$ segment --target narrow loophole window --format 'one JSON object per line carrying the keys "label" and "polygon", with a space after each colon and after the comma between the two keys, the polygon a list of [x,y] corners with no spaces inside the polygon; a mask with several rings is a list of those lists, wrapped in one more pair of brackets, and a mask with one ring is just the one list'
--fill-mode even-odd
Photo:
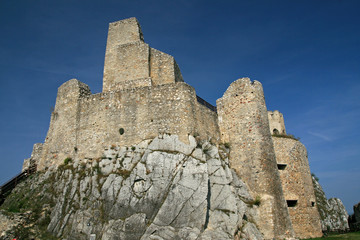
{"label": "narrow loophole window", "polygon": [[286,200],[288,208],[289,207],[295,207],[297,204],[297,200]]}
{"label": "narrow loophole window", "polygon": [[277,164],[278,170],[285,170],[285,169],[287,165],[288,164]]}

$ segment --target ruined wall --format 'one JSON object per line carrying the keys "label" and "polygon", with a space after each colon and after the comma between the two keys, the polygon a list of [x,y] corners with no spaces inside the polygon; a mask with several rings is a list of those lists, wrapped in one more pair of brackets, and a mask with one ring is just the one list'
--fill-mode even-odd
{"label": "ruined wall", "polygon": [[290,216],[295,233],[297,238],[313,238],[322,236],[320,217],[316,204],[316,200],[307,155],[306,147],[298,141],[293,139],[287,138],[273,137],[273,142],[281,180],[285,198],[288,203],[288,208]]}
{"label": "ruined wall", "polygon": [[261,83],[256,81],[252,82],[249,78],[242,78],[232,83],[224,94],[223,97],[217,100],[218,113],[219,117],[219,125],[222,142],[231,144],[230,161],[231,167],[235,169],[238,174],[250,189],[254,198],[258,196],[262,199],[258,211],[259,216],[256,221],[260,228],[266,239],[276,238],[280,239],[294,236],[294,234],[282,190],[281,183],[276,163],[273,145],[270,133],[266,106]]}
{"label": "ruined wall", "polygon": [[38,143],[34,144],[32,152],[31,157],[27,159],[25,159],[23,164],[22,171],[23,171],[33,166],[33,165],[37,165],[41,157],[42,152],[43,148],[43,143]]}
{"label": "ruined wall", "polygon": [[[49,131],[45,143],[42,158],[39,169],[43,168],[52,164],[61,165],[66,157],[79,158],[100,158],[102,149],[110,145],[130,146],[143,140],[153,138],[160,133],[176,134],[184,142],[188,141],[188,135],[197,133],[204,137],[209,138],[219,139],[219,131],[217,125],[217,114],[197,103],[195,90],[185,83],[178,83],[147,87],[134,88],[91,95],[83,95],[76,100],[62,96],[64,92],[77,92],[78,85],[74,84],[76,80],[71,80],[60,87],[55,109],[56,117],[52,117]],[[76,89],[69,89],[70,85]]]}
{"label": "ruined wall", "polygon": [[271,134],[282,134],[286,135],[286,131],[284,121],[283,114],[281,113],[277,110],[273,111],[268,111],[268,113],[269,125]]}

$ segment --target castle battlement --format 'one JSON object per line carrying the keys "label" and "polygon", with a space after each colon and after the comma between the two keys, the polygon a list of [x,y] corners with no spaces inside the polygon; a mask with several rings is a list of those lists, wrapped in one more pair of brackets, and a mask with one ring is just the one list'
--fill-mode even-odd
{"label": "castle battlement", "polygon": [[[75,79],[71,79],[60,86],[58,90],[55,107],[51,117],[50,126],[44,143],[37,145],[31,158],[27,163],[37,163],[39,170],[63,164],[65,158],[82,159],[97,159],[102,157],[103,150],[109,146],[131,146],[147,139],[153,139],[164,133],[175,135],[184,143],[188,143],[190,135],[199,135],[201,138],[230,146],[229,164],[249,188],[253,198],[261,198],[261,205],[255,210],[258,216],[255,220],[266,239],[279,239],[305,236],[319,236],[316,228],[306,227],[301,231],[302,226],[307,226],[305,221],[290,217],[285,196],[293,195],[292,185],[302,189],[309,181],[308,163],[304,156],[302,147],[296,143],[294,148],[292,142],[282,145],[281,140],[273,140],[271,134],[275,129],[286,134],[283,115],[279,111],[267,112],[262,84],[257,81],[252,81],[248,78],[241,78],[232,83],[214,107],[198,96],[194,88],[184,82],[180,69],[172,56],[150,47],[144,40],[139,23],[134,17],[120,21],[110,23],[106,49],[102,93],[92,94],[87,85]],[[296,181],[284,184],[289,173],[279,173],[277,159],[293,165],[296,173],[301,172]],[[300,213],[303,219],[311,219],[312,223],[319,221],[318,216],[312,215],[314,205],[301,203],[304,210],[297,212],[293,209],[294,214]],[[296,200],[314,199],[312,189],[308,186]],[[301,152],[292,162],[284,157],[296,148]],[[302,172],[296,164],[307,166],[306,172]],[[295,233],[293,227],[294,223],[298,224]],[[305,175],[306,182],[301,181]]]}

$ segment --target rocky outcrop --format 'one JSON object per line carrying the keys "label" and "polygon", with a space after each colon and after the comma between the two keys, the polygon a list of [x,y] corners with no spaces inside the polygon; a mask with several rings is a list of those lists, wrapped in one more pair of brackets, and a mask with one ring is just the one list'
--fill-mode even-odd
{"label": "rocky outcrop", "polygon": [[328,200],[325,195],[324,191],[318,181],[313,177],[312,177],[315,193],[317,205],[320,215],[321,219],[321,223],[323,231],[330,232],[346,231],[349,229],[348,218],[348,214],[341,200],[337,198],[332,198]]}
{"label": "rocky outcrop", "polygon": [[349,217],[349,226],[351,231],[360,231],[360,202],[353,206],[353,209],[354,213],[350,216]]}
{"label": "rocky outcrop", "polygon": [[23,223],[23,219],[21,216],[17,215],[12,215],[6,214],[6,212],[5,211],[1,211],[0,214],[0,239],[4,239],[6,237],[7,233],[7,232],[16,227],[20,224]]}
{"label": "rocky outcrop", "polygon": [[58,238],[75,239],[89,239],[91,234],[95,234],[97,239],[109,240],[116,239],[264,239],[254,220],[260,200],[253,200],[249,193],[246,186],[229,166],[227,155],[229,151],[226,147],[217,147],[207,142],[198,143],[193,136],[189,136],[189,144],[182,143],[177,136],[164,134],[152,140],[147,140],[130,147],[110,146],[99,159],[80,159],[76,160],[66,159],[63,165],[57,169],[51,168],[16,188],[3,205],[5,209],[14,204],[14,198],[28,199],[18,211],[25,211],[27,205],[34,204],[38,206],[38,214],[47,220],[47,230]]}

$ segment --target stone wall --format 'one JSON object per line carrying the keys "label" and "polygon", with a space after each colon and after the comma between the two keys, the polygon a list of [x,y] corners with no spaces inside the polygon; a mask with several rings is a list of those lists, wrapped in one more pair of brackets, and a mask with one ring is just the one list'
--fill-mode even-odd
{"label": "stone wall", "polygon": [[[219,132],[216,113],[197,102],[195,90],[185,83],[180,82],[171,84],[127,89],[91,95],[87,87],[77,80],[70,80],[59,88],[55,110],[52,117],[42,156],[42,160],[39,165],[39,169],[55,164],[62,164],[65,158],[101,158],[101,149],[109,145],[130,145],[135,144],[145,139],[151,139],[161,133],[177,134],[182,141],[186,142],[189,134],[198,134],[205,138],[219,139]],[[81,87],[88,90],[82,95],[75,95],[81,91]]]}
{"label": "stone wall", "polygon": [[307,238],[322,237],[322,232],[320,218],[316,204],[315,194],[312,182],[311,174],[307,157],[307,152],[305,146],[298,141],[293,139],[287,138],[273,137],[274,147],[283,189],[285,198],[288,203],[288,208],[290,216],[295,233],[297,238]]}
{"label": "stone wall", "polygon": [[261,203],[259,209],[259,216],[256,222],[267,240],[274,238],[281,239],[294,236],[294,234],[282,190],[280,178],[277,168],[274,150],[271,136],[269,130],[269,124],[266,106],[261,83],[257,81],[252,81],[248,78],[242,78],[232,83],[224,94],[223,97],[217,100],[218,113],[219,117],[219,126],[221,134],[221,140],[225,143],[229,143],[231,147],[230,160],[231,166],[248,186],[254,198],[261,197]]}
{"label": "stone wall", "polygon": [[281,134],[286,135],[286,131],[284,121],[283,114],[281,113],[277,110],[273,111],[268,111],[268,113],[269,125],[271,134]]}

